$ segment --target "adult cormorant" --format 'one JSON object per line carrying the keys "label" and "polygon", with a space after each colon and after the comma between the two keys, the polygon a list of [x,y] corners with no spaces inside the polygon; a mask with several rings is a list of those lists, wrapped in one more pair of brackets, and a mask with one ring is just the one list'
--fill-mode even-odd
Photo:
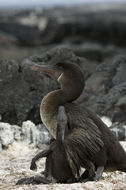
{"label": "adult cormorant", "polygon": [[[124,150],[120,144],[117,139],[110,130],[102,121],[97,115],[85,107],[83,107],[72,102],[80,96],[84,87],[84,77],[80,67],[76,64],[70,62],[64,61],[65,62],[60,62],[53,64],[46,64],[46,63],[38,65],[34,65],[32,68],[46,74],[57,80],[61,84],[61,88],[53,91],[47,94],[43,99],[41,103],[40,109],[40,113],[42,121],[48,129],[54,138],[56,138],[57,120],[57,115],[59,106],[64,106],[67,117],[67,129],[65,133],[65,139],[71,139],[71,146],[74,150],[75,147],[75,156],[79,155],[81,149],[85,153],[85,157],[95,163],[96,166],[100,166],[101,164],[105,166],[109,166],[118,170],[125,171],[126,173],[126,154]],[[98,158],[96,153],[99,153],[99,158]],[[91,167],[87,163],[87,168]],[[78,139],[77,143],[73,138],[74,139]],[[100,158],[100,154],[102,155]]]}
{"label": "adult cormorant", "polygon": [[[48,173],[46,173],[47,177],[52,173],[58,181],[66,181],[67,175],[73,177],[77,174],[81,166],[86,168],[86,172],[79,179],[80,181],[86,178],[90,180],[95,180],[100,178],[102,174],[104,167],[118,170],[126,172],[126,154],[122,147],[115,136],[114,136],[110,130],[101,120],[97,115],[88,109],[72,102],[79,97],[84,87],[84,78],[83,74],[81,70],[77,65],[70,62],[59,62],[54,64],[46,64],[36,65],[31,68],[47,74],[57,80],[60,84],[61,88],[53,91],[47,94],[43,99],[40,108],[40,113],[42,121],[56,140],[50,146],[50,148],[40,153],[33,158],[31,165],[31,170],[36,168],[35,161],[44,156],[47,156],[47,167]],[[58,115],[62,115],[57,111],[63,106],[65,117],[64,122],[68,124],[62,124],[62,121],[58,123]],[[60,142],[57,137],[56,139],[57,134],[60,138]],[[66,170],[62,165],[66,164]],[[30,178],[30,180],[34,181],[35,178]],[[42,180],[40,180],[43,184],[43,178]],[[58,130],[60,132],[58,135]]]}

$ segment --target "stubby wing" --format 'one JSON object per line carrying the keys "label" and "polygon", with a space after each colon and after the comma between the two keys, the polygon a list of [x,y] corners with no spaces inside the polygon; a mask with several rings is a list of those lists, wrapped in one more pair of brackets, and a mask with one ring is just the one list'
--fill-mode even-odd
{"label": "stubby wing", "polygon": [[68,140],[71,147],[73,147],[73,152],[75,149],[76,153],[81,154],[81,152],[86,153],[84,154],[88,156],[92,156],[96,153],[100,151],[100,150],[104,145],[104,144],[101,137],[101,133],[99,129],[92,119],[87,111],[82,107],[73,103],[69,103],[65,104],[65,109],[68,119],[68,124],[71,132],[69,133],[66,139]]}

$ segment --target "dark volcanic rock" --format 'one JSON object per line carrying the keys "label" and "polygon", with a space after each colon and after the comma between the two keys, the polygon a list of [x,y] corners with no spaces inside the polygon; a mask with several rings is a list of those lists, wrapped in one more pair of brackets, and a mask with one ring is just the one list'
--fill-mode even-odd
{"label": "dark volcanic rock", "polygon": [[126,58],[125,56],[119,56],[114,58],[116,59],[111,63],[102,64],[97,68],[95,73],[91,75],[86,82],[86,85],[85,90],[87,91],[88,95],[86,102],[82,103],[88,106],[92,109],[97,113],[101,115],[106,115],[112,118],[113,123],[114,122],[119,121],[117,122],[122,122],[126,121],[126,102],[125,104],[126,98],[126,80],[125,76]]}
{"label": "dark volcanic rock", "polygon": [[18,39],[21,45],[33,46],[34,45],[39,44],[40,39],[39,36],[39,30],[37,26],[30,26],[22,24],[18,22],[14,22],[14,21],[12,22],[9,20],[5,22],[0,22],[0,30],[13,35]]}
{"label": "dark volcanic rock", "polygon": [[48,23],[48,20],[44,17],[42,15],[40,19],[35,12],[35,10],[24,10],[20,11],[6,11],[0,14],[4,16],[0,18],[0,31],[7,33],[5,34],[10,34],[17,38],[18,42],[19,40],[19,45],[28,46],[34,46],[39,45],[41,44],[40,35],[45,29],[46,27],[46,23]]}
{"label": "dark volcanic rock", "polygon": [[19,42],[15,36],[4,32],[0,32],[0,45],[1,47],[6,46],[8,46],[12,44],[16,44],[17,46],[18,42]]}
{"label": "dark volcanic rock", "polygon": [[56,48],[51,51],[46,53],[43,53],[43,55],[39,56],[32,57],[30,60],[24,60],[23,62],[19,63],[15,61],[0,61],[0,114],[2,118],[1,120],[12,124],[15,123],[20,123],[26,120],[30,120],[36,122],[34,123],[39,123],[41,122],[39,114],[39,109],[41,101],[44,95],[53,90],[59,87],[57,83],[49,77],[38,72],[33,71],[31,68],[32,63],[30,62],[44,62],[53,62],[63,60],[70,60],[78,63],[79,64],[83,64],[84,60],[83,59],[79,59],[71,50],[64,48]]}
{"label": "dark volcanic rock", "polygon": [[39,112],[39,108],[42,97],[50,90],[55,88],[57,86],[55,81],[52,80],[48,77],[36,72],[32,71],[30,66],[26,63],[19,64],[18,62],[12,61],[0,61],[0,73],[1,71],[0,80],[0,113],[2,117],[2,121],[8,122],[11,123],[19,123],[28,119],[30,119],[35,122],[38,123],[40,122]]}
{"label": "dark volcanic rock", "polygon": [[32,64],[39,62],[39,64],[43,62],[52,64],[56,62],[68,60],[73,62],[79,65],[84,73],[86,82],[85,84],[85,88],[81,96],[76,100],[83,105],[88,107],[100,115],[105,115],[110,117],[113,122],[122,122],[126,121],[126,77],[125,73],[126,65],[126,56],[117,56],[113,62],[107,62],[99,65],[95,71],[95,65],[89,63],[91,62],[74,54],[70,49],[63,47],[58,47],[46,52],[44,52],[40,55],[31,57],[30,59],[27,59],[20,63],[13,61],[0,61],[0,101],[0,109],[1,121],[12,123],[19,123],[26,120],[30,120],[35,122],[37,124],[41,122],[39,114],[39,109],[41,101],[44,95],[60,86],[57,83],[49,77],[38,72],[31,70]]}
{"label": "dark volcanic rock", "polygon": [[[92,42],[90,41],[99,42],[102,44],[114,44],[119,45],[121,46],[126,44],[125,36],[126,28],[125,21],[126,16],[124,7],[125,5],[120,6],[116,5],[110,8],[109,9],[109,5],[104,6],[104,3],[101,7],[97,5],[91,6],[84,6],[73,8],[60,9],[56,8],[52,9],[52,13],[50,10],[46,10],[46,17],[47,15],[49,21],[47,26],[45,30],[42,34],[42,43],[51,43],[62,42],[68,38],[73,39],[73,43]],[[102,7],[102,12],[101,10]]]}
{"label": "dark volcanic rock", "polygon": [[12,34],[16,36],[20,42],[22,44],[30,46],[43,44],[60,43],[64,41],[70,40],[72,44],[79,44],[87,42],[100,42],[100,44],[115,44],[119,46],[126,46],[126,40],[125,36],[126,30],[126,4],[115,4],[111,5],[104,4],[100,6],[96,4],[97,5],[84,6],[68,8],[54,8],[50,9],[40,10],[39,13],[35,10],[30,10],[15,12],[15,13],[7,11],[0,15],[0,31],[5,31]]}

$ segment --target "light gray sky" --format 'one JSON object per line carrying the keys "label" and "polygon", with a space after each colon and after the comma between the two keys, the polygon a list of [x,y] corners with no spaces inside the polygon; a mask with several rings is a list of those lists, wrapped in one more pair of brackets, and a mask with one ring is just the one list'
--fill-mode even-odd
{"label": "light gray sky", "polygon": [[55,4],[61,5],[65,5],[74,4],[85,3],[89,2],[87,3],[96,2],[126,2],[126,0],[0,0],[0,8],[4,7],[8,6],[6,7],[12,6],[10,7],[17,6],[26,6],[31,5],[29,6],[38,5],[57,5]]}

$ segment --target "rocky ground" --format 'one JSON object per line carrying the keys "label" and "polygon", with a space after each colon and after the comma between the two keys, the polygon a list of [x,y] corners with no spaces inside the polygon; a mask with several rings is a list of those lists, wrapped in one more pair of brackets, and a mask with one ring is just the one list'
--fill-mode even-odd
{"label": "rocky ground", "polygon": [[[18,179],[35,175],[40,175],[40,172],[44,170],[44,166],[45,158],[41,159],[38,163],[38,170],[36,173],[34,170],[34,172],[29,169],[30,162],[33,155],[34,155],[39,151],[31,146],[33,145],[28,145],[27,143],[21,142],[14,143],[14,144],[10,146],[8,150],[5,150],[1,152],[0,157],[0,190],[36,190],[34,189],[41,190],[39,189],[46,190],[84,190],[82,189],[89,190],[122,190],[126,189],[126,173],[121,172],[117,171],[113,172],[103,173],[103,178],[100,180],[96,182],[77,183],[69,184],[56,184],[42,185],[44,184],[38,185],[22,185],[16,186],[15,183],[16,183]],[[122,144],[126,151],[126,142],[122,142]]]}

